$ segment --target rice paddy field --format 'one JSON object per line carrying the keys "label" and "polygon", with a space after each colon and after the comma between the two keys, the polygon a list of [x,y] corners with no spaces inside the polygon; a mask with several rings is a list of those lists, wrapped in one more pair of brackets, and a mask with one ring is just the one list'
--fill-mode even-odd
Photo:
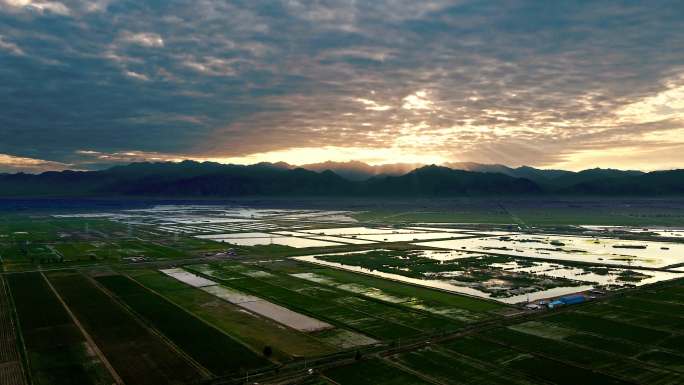
{"label": "rice paddy field", "polygon": [[115,371],[125,383],[157,384],[162,383],[184,383],[201,376],[201,372],[179,351],[169,344],[158,334],[103,291],[89,279],[76,273],[60,273],[49,274],[49,279],[64,299],[67,306],[72,310],[83,326],[85,332],[91,335],[94,341],[101,349]]}
{"label": "rice paddy field", "polygon": [[283,208],[184,203],[111,210],[0,214],[0,384],[405,384],[684,384],[684,228],[664,220],[651,221],[647,210],[638,210],[622,222],[598,209],[597,217],[574,220],[568,212],[555,225],[531,208],[502,211],[494,206],[474,213],[442,210],[395,211],[289,207]]}
{"label": "rice paddy field", "polygon": [[15,330],[14,312],[10,295],[4,278],[0,277],[0,383],[11,385],[20,385],[25,384],[25,378],[21,362],[20,351],[18,347],[18,336]]}
{"label": "rice paddy field", "polygon": [[[371,384],[373,376],[387,375],[389,365],[395,372],[404,372],[429,383],[468,384],[681,384],[684,373],[682,362],[682,312],[672,314],[671,308],[684,305],[684,282],[678,281],[644,291],[636,291],[594,304],[587,304],[552,314],[548,314],[529,320],[484,328],[452,339],[437,341],[403,352],[386,354],[368,361],[377,363],[354,364],[324,371],[324,375],[341,384]],[[633,312],[632,301],[641,301],[649,309]],[[365,377],[354,377],[362,370],[372,371]]]}
{"label": "rice paddy field", "polygon": [[110,384],[112,379],[99,358],[95,354],[62,304],[42,274],[38,273],[22,273],[8,276],[7,280],[15,302],[18,323],[26,356],[31,383],[38,384]]}

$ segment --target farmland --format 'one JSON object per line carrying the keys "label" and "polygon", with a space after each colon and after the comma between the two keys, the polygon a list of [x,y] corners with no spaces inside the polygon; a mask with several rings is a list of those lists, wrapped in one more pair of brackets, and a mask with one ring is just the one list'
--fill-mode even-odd
{"label": "farmland", "polygon": [[126,383],[156,384],[161,383],[180,383],[189,381],[201,374],[187,360],[139,321],[85,277],[75,273],[60,273],[49,274],[49,279],[64,298],[66,302],[101,349],[116,371]]}
{"label": "farmland", "polygon": [[[154,206],[113,211],[10,214],[0,220],[0,376],[3,384],[238,384],[242,383],[345,384],[679,384],[684,374],[684,263],[681,258],[683,228],[648,222],[638,227],[629,226],[636,216],[618,225],[591,220],[572,223],[570,213],[554,226],[521,224],[497,208],[475,220],[471,213],[460,214],[396,211],[357,211],[345,209],[263,208],[224,205],[194,204]],[[536,218],[525,209],[517,217]]]}
{"label": "farmland", "polygon": [[139,314],[191,356],[201,365],[215,374],[222,374],[255,368],[267,365],[267,361],[221,332],[198,319],[158,295],[153,293],[127,278],[119,275],[99,276],[96,280],[119,297],[134,311]]}
{"label": "farmland", "polygon": [[42,275],[38,273],[24,273],[7,276],[10,289],[14,297],[18,319],[28,360],[29,375],[32,383],[37,384],[106,384],[112,381],[102,364],[87,346],[86,340],[55,295]]}
{"label": "farmland", "polygon": [[20,353],[18,344],[19,339],[15,330],[13,316],[13,307],[11,303],[11,298],[7,289],[7,285],[4,278],[0,277],[0,382],[4,384],[13,385],[21,385],[25,383],[24,374],[22,370]]}
{"label": "farmland", "polygon": [[189,287],[180,282],[157,271],[145,270],[128,271],[135,280],[185,309],[228,334],[248,345],[255,351],[261,352],[267,345],[273,348],[273,354],[271,358],[283,362],[289,361],[295,357],[316,356],[334,352],[334,348],[319,340],[303,333],[283,333],[283,327],[275,322],[261,317],[256,317],[225,301],[219,299],[206,292]]}
{"label": "farmland", "polygon": [[[533,384],[541,383],[568,384],[680,384],[684,370],[682,366],[681,329],[661,325],[657,320],[661,316],[672,319],[673,313],[663,310],[624,319],[604,309],[643,296],[656,297],[667,305],[680,306],[684,298],[671,295],[684,291],[684,284],[681,280],[643,293],[637,291],[598,303],[584,305],[555,314],[549,314],[527,321],[491,327],[459,337],[428,345],[406,352],[384,355],[380,360],[438,383],[481,384],[506,383]],[[344,367],[331,371],[343,383],[365,383],[344,378]],[[355,370],[355,365],[346,367],[350,376]],[[680,312],[677,317],[681,328],[682,317]],[[382,373],[380,367],[372,369],[376,373]]]}
{"label": "farmland", "polygon": [[[349,328],[379,339],[410,338],[426,332],[434,332],[452,329],[461,325],[460,321],[434,316],[426,312],[415,310],[385,301],[380,301],[347,292],[343,292],[292,276],[248,268],[232,264],[222,265],[195,265],[188,268],[211,277],[228,286],[245,291],[308,314],[336,325]],[[324,304],[318,300],[322,297],[327,299]]]}
{"label": "farmland", "polygon": [[98,218],[65,218],[50,216],[32,219],[9,217],[0,222],[0,255],[4,271],[18,271],[31,270],[36,267],[47,268],[65,268],[123,263],[138,260],[152,261],[187,258],[192,254],[216,249],[217,245],[197,239],[179,241],[172,238],[161,241],[143,229],[133,229],[120,223]]}

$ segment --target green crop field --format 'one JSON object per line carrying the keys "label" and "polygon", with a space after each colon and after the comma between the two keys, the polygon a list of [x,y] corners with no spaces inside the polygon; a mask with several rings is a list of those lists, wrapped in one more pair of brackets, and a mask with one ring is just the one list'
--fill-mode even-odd
{"label": "green crop field", "polygon": [[[428,201],[422,209],[358,211],[310,217],[316,210],[224,209],[220,206],[166,205],[149,209],[70,217],[15,214],[0,217],[0,385],[76,384],[119,385],[299,384],[304,385],[366,384],[553,385],[680,385],[684,376],[684,261],[678,253],[684,231],[646,226],[678,220],[658,210],[596,203],[595,217],[585,219],[587,206],[574,211],[553,202],[545,208],[528,201],[487,205],[475,199],[445,210]],[[599,243],[623,242],[640,247],[612,253],[644,253],[628,258],[621,254],[607,262],[564,262],[545,257],[558,246],[543,240],[567,237]],[[507,240],[520,256],[483,255],[469,241],[437,248],[426,245],[431,239],[460,238]],[[583,303],[547,308],[545,301],[578,292],[585,297]],[[572,225],[639,223],[645,227],[598,229]],[[295,247],[267,243],[276,238]],[[660,218],[644,225],[643,218]],[[580,250],[562,249],[572,256]],[[316,239],[338,244],[321,245]],[[623,281],[624,275],[640,279]]]}
{"label": "green crop field", "polygon": [[529,383],[521,377],[517,378],[511,372],[485,362],[478,362],[440,347],[431,347],[400,354],[390,358],[402,366],[421,373],[439,383],[457,383],[467,385],[524,384]]}
{"label": "green crop field", "polygon": [[[581,384],[647,384],[670,385],[680,384],[684,373],[684,358],[681,347],[684,340],[680,329],[665,328],[657,322],[649,323],[648,319],[664,316],[681,319],[682,313],[675,310],[684,303],[684,299],[679,296],[684,280],[661,285],[646,292],[635,291],[597,303],[574,307],[555,314],[546,314],[533,321],[490,327],[470,333],[466,336],[401,353],[389,355],[387,359],[423,379],[446,384],[544,384],[548,383],[564,385]],[[640,309],[641,301],[662,301],[668,305],[661,308],[645,303],[639,316],[621,320],[604,318],[612,314],[611,309],[630,308]],[[354,368],[364,371],[362,364],[354,364],[335,371],[351,377],[338,376],[343,381],[353,381]],[[387,365],[379,360],[377,365],[383,369]],[[665,295],[661,297],[656,295],[661,290]]]}
{"label": "green crop field", "polygon": [[128,258],[138,256],[143,256],[155,259],[169,259],[182,258],[187,256],[187,254],[177,249],[156,243],[150,240],[146,241],[134,240],[123,240],[112,246],[118,254],[120,258]]}
{"label": "green crop field", "polygon": [[[508,371],[513,371],[515,376],[523,376],[530,379],[534,383],[546,381],[557,384],[575,384],[579,383],[596,384],[617,384],[624,383],[601,374],[597,374],[582,368],[568,365],[558,361],[548,359],[543,356],[534,355],[524,350],[515,349],[504,344],[479,338],[465,338],[446,344],[445,347],[457,354],[461,354],[471,358],[483,364],[494,364],[498,367],[502,367]],[[565,375],[569,371],[573,371],[573,375]],[[539,366],[535,367],[534,362],[538,362]]]}
{"label": "green crop field", "polygon": [[7,278],[14,300],[28,359],[31,384],[111,384],[112,379],[101,363],[86,346],[85,339],[40,273],[9,274]]}
{"label": "green crop field", "polygon": [[128,384],[178,384],[187,382],[198,377],[199,373],[179,354],[98,288],[80,274],[59,272],[48,274],[49,279],[81,322],[84,328],[88,331],[122,379]]}
{"label": "green crop field", "polygon": [[574,385],[578,384],[595,385],[612,385],[630,384],[631,382],[619,380],[584,368],[568,365],[558,361],[549,359],[542,357],[536,356],[534,357],[527,357],[507,363],[507,366],[539,380],[546,381],[560,385]]}
{"label": "green crop field", "polygon": [[472,314],[473,319],[481,318],[476,314],[487,312],[495,312],[506,308],[504,304],[474,298],[465,296],[460,296],[449,293],[404,284],[365,275],[356,274],[343,271],[326,268],[317,268],[308,270],[347,283],[357,284],[378,289],[399,297],[404,297],[415,298],[419,300],[427,306],[447,307],[459,309]]}
{"label": "green crop field", "polygon": [[7,385],[22,385],[26,383],[26,379],[22,370],[18,331],[15,330],[14,311],[11,298],[4,277],[0,276],[0,383]]}
{"label": "green crop field", "polygon": [[[226,285],[255,295],[287,307],[310,315],[319,319],[331,322],[342,327],[347,327],[381,339],[392,339],[417,335],[420,331],[416,329],[386,320],[376,315],[366,313],[340,303],[322,302],[315,296],[306,294],[258,279],[216,267],[218,280]],[[306,286],[306,282],[301,282],[302,287]],[[229,275],[234,278],[226,279]]]}
{"label": "green crop field", "polygon": [[430,382],[424,380],[412,374],[379,360],[363,361],[352,366],[333,369],[324,372],[324,376],[328,377],[338,384],[345,385],[413,385],[430,384]]}
{"label": "green crop field", "polygon": [[152,293],[135,282],[121,275],[98,276],[96,280],[123,300],[134,311],[140,315],[199,363],[216,375],[223,375],[245,371],[269,365],[268,360],[239,343],[217,329],[207,324],[156,294]]}
{"label": "green crop field", "polygon": [[142,231],[132,231],[130,227],[111,221],[93,218],[57,218],[46,216],[37,216],[30,219],[20,216],[0,216],[0,254],[4,271],[21,271],[40,266],[51,268],[64,268],[87,265],[124,263],[133,258],[141,257],[147,260],[162,260],[188,258],[206,251],[214,250],[222,247],[214,243],[196,239],[166,239],[154,234]]}
{"label": "green crop field", "polygon": [[621,340],[637,343],[647,343],[661,341],[667,337],[669,333],[645,327],[633,325],[623,322],[608,319],[577,312],[565,312],[567,313],[557,314],[544,319],[547,321],[552,322],[568,328]]}
{"label": "green crop field", "polygon": [[188,286],[172,278],[155,271],[143,270],[135,270],[128,272],[134,279],[149,288],[159,293],[171,301],[189,311],[228,334],[252,347],[256,351],[262,351],[267,346],[272,347],[274,353],[272,358],[283,362],[288,361],[296,357],[318,356],[334,352],[335,348],[307,334],[294,331],[288,332],[283,332],[283,327],[273,321],[249,314],[240,308],[203,291]]}
{"label": "green crop field", "polygon": [[[343,327],[347,327],[380,339],[409,338],[424,333],[433,333],[457,328],[461,323],[446,318],[434,316],[428,313],[381,301],[330,288],[285,274],[272,271],[260,275],[257,270],[250,271],[235,265],[213,265],[209,266],[189,266],[188,269],[201,273],[208,274],[226,285],[261,297]],[[321,303],[319,293],[325,293],[326,302]]]}

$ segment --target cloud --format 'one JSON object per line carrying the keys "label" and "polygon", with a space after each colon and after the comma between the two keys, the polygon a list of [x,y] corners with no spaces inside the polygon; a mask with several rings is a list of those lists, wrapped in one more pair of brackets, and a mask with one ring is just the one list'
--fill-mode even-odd
{"label": "cloud", "polygon": [[205,57],[200,59],[192,58],[187,59],[182,62],[183,65],[193,70],[206,75],[213,76],[233,76],[237,74],[237,72],[234,66],[242,61],[238,59],[224,59],[213,57]]}
{"label": "cloud", "polygon": [[356,98],[355,100],[365,105],[365,109],[367,110],[376,111],[386,111],[391,109],[392,107],[388,105],[382,105],[372,100],[363,98]]}
{"label": "cloud", "polygon": [[322,146],[320,147],[295,147],[284,150],[280,150],[235,157],[215,157],[195,159],[234,164],[252,164],[260,162],[277,162],[285,160],[292,160],[290,164],[301,165],[314,163],[321,159],[344,162],[353,159],[362,159],[370,165],[382,165],[388,159],[402,159],[411,164],[438,164],[445,163],[447,159],[434,154],[422,153],[413,153],[397,147],[378,149],[363,147],[352,147]]}
{"label": "cloud", "polygon": [[[404,162],[408,159],[491,162],[570,167],[612,165],[622,157],[625,164],[643,163],[642,168],[683,164],[663,154],[683,144],[684,54],[682,50],[684,7],[672,0],[653,3],[513,2],[379,0],[362,2],[318,1],[229,2],[214,0],[144,2],[67,0],[56,1],[0,0],[0,78],[4,79],[0,88],[0,153],[90,169],[133,159],[270,159],[280,156],[316,161],[357,159],[377,163]],[[85,149],[110,156],[104,158],[77,153]]]}
{"label": "cloud", "polygon": [[684,73],[673,79],[669,79],[663,83],[665,88],[656,94],[650,95],[621,107],[616,112],[617,118],[624,122],[639,123],[646,123],[669,119],[684,119]]}
{"label": "cloud", "polygon": [[35,12],[40,14],[49,13],[65,16],[70,15],[70,10],[67,6],[60,2],[47,0],[45,1],[23,0],[0,0],[0,6],[6,9],[16,11],[24,11]]}
{"label": "cloud", "polygon": [[3,50],[10,53],[11,54],[19,56],[24,56],[25,52],[18,46],[10,41],[5,40],[4,36],[0,35],[0,50]]}
{"label": "cloud", "polygon": [[414,93],[403,98],[402,108],[408,110],[433,110],[434,103],[428,98],[426,91],[421,90]]}
{"label": "cloud", "polygon": [[179,161],[184,159],[185,157],[181,155],[164,154],[160,153],[136,151],[136,150],[113,152],[109,153],[91,150],[77,150],[74,155],[79,157],[79,163],[86,165],[114,164],[150,161]]}
{"label": "cloud", "polygon": [[47,171],[73,169],[74,165],[57,162],[53,162],[40,159],[21,157],[17,157],[5,154],[0,154],[0,172],[12,172],[10,173],[18,172],[37,173]]}
{"label": "cloud", "polygon": [[164,40],[159,34],[150,32],[133,33],[126,30],[121,36],[121,40],[125,42],[134,44],[139,45],[145,47],[164,47]]}
{"label": "cloud", "polygon": [[125,75],[134,79],[144,81],[148,81],[150,80],[149,77],[143,74],[132,71],[125,71]]}

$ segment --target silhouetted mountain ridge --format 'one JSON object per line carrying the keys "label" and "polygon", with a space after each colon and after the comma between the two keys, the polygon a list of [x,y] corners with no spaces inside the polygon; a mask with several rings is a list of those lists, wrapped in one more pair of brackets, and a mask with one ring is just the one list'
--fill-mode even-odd
{"label": "silhouetted mountain ridge", "polygon": [[369,179],[375,176],[396,176],[403,175],[422,166],[418,164],[400,163],[395,164],[369,165],[359,161],[339,162],[328,161],[326,162],[303,165],[300,167],[313,171],[319,172],[329,170],[347,179],[355,181],[361,181]]}
{"label": "silhouetted mountain ridge", "polygon": [[[351,180],[366,180],[376,176],[398,176],[403,175],[423,166],[416,164],[404,163],[376,165],[369,165],[359,161],[339,162],[328,162],[309,164],[300,167],[314,171],[331,170],[339,175]],[[569,171],[538,169],[526,166],[514,168],[498,164],[485,164],[470,162],[451,162],[442,165],[451,169],[478,172],[499,173],[518,178],[526,178],[538,182],[544,182],[562,176],[573,173]]]}
{"label": "silhouetted mountain ridge", "polygon": [[[284,163],[261,163],[253,165],[236,165],[207,162],[184,161],[179,163],[165,162],[153,163],[145,162],[113,167],[105,170],[48,172],[40,174],[0,174],[0,196],[10,197],[59,196],[141,196],[172,197],[290,196],[466,196],[554,194],[575,195],[684,195],[684,170],[649,172],[595,169],[576,172],[557,170],[545,170],[528,167],[509,168],[501,165],[455,164],[450,167],[429,165],[402,172],[408,165],[367,166],[360,162],[335,163],[331,162],[317,164],[318,172]],[[365,169],[375,175],[365,178],[342,176],[343,171],[334,171],[339,166],[359,170]],[[453,167],[468,168],[472,170],[457,169]]]}

